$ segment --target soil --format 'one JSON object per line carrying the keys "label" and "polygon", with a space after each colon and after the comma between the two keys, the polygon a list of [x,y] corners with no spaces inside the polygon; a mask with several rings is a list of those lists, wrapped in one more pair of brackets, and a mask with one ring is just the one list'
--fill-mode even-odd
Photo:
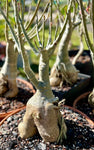
{"label": "soil", "polygon": [[32,88],[31,90],[29,86],[25,86],[27,85],[23,82],[19,80],[17,80],[17,84],[19,91],[16,97],[12,98],[10,98],[0,97],[0,113],[6,113],[10,111],[14,110],[25,105],[26,105],[27,102],[29,98],[33,96],[34,92],[33,94]]}
{"label": "soil", "polygon": [[21,139],[18,132],[18,125],[20,121],[21,123],[24,113],[25,113],[25,109],[20,111],[20,112],[8,118],[0,128],[0,150],[32,150],[30,149],[35,150],[83,150],[81,149],[88,150],[94,150],[94,129],[88,121],[80,114],[66,107],[62,107],[61,111],[60,109],[62,115],[65,119],[65,122],[67,126],[67,139],[63,141],[63,143],[62,144],[52,143],[45,143],[38,134],[31,138],[29,138],[25,140]]}
{"label": "soil", "polygon": [[75,109],[76,108],[81,111],[85,113],[93,122],[94,120],[94,108],[91,107],[88,102],[88,97],[89,93],[87,96],[83,96],[75,105]]}

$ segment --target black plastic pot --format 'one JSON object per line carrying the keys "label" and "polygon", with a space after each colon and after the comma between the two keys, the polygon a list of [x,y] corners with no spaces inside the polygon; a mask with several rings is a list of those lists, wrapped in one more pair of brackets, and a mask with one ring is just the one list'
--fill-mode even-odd
{"label": "black plastic pot", "polygon": [[[90,53],[90,50],[84,50],[83,52],[77,61],[75,65],[75,66],[80,72],[81,73],[89,75],[92,75],[93,65],[92,66],[92,61]],[[69,50],[69,55],[71,62],[72,60],[76,54],[77,54],[79,50]]]}
{"label": "black plastic pot", "polygon": [[91,87],[90,85],[91,77],[91,76],[80,73],[78,75],[80,79],[81,77],[80,81],[73,85],[70,89],[66,91],[60,90],[55,90],[57,89],[53,90],[53,94],[58,97],[59,97],[59,100],[66,99],[65,104],[68,105],[72,106],[74,99],[75,99],[84,92],[87,91],[89,91]]}

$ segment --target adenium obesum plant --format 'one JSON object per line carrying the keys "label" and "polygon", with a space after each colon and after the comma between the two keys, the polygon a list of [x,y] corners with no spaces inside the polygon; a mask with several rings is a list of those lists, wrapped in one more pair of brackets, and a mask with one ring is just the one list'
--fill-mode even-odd
{"label": "adenium obesum plant", "polygon": [[[17,95],[18,91],[17,84],[16,85],[17,69],[17,60],[18,52],[16,51],[15,44],[11,38],[9,37],[9,33],[7,23],[6,25],[5,31],[6,35],[5,33],[6,37],[5,35],[6,39],[6,57],[3,67],[1,68],[0,75],[0,95],[2,95],[6,97],[15,97]],[[7,15],[9,15],[8,12],[8,0],[6,0],[6,14],[7,20],[9,16]]]}
{"label": "adenium obesum plant", "polygon": [[[72,33],[75,27],[76,27],[82,22],[80,21],[75,23],[76,13],[76,7],[74,13],[70,14],[69,12],[68,19],[66,27],[64,34],[62,34],[62,36],[57,53],[56,61],[52,69],[51,70],[50,80],[51,86],[57,86],[61,85],[61,87],[64,81],[65,81],[71,85],[75,83],[76,81],[77,83],[78,74],[78,70],[74,67],[76,66],[73,66],[69,58],[68,51],[69,41],[70,43]],[[59,18],[61,29],[63,25],[63,20],[62,22],[60,11],[59,12]],[[74,6],[74,3],[71,4]],[[58,8],[59,10],[59,7]]]}
{"label": "adenium obesum plant", "polygon": [[[6,58],[3,66],[0,71],[0,95],[2,95],[6,97],[15,97],[18,93],[18,89],[16,81],[17,73],[17,59],[18,55],[19,47],[17,47],[15,43],[13,38],[11,37],[9,33],[9,29],[7,23],[5,25],[5,31],[6,35],[5,33],[6,41]],[[6,0],[6,14],[5,16],[2,10],[0,6],[0,8],[2,12],[0,13],[3,13],[4,18],[6,18],[8,22],[10,16],[9,15],[9,2],[10,1]],[[35,11],[33,16],[26,25],[26,31],[32,23],[32,21],[33,21],[39,7],[40,2],[39,0],[39,3],[38,3]],[[24,8],[23,10],[20,4],[19,6],[20,8],[18,9],[21,9],[21,14],[23,20],[24,14]],[[15,24],[14,30],[15,28],[14,35],[16,38],[16,30],[17,26]],[[25,6],[25,1],[23,1],[23,9]],[[5,1],[1,2],[1,4],[4,8],[3,4],[4,6],[4,2]],[[17,38],[14,39],[17,40]],[[12,27],[11,28],[13,31]],[[15,13],[14,14],[15,16]],[[22,34],[21,35],[22,37]]]}
{"label": "adenium obesum plant", "polygon": [[[55,141],[62,142],[64,138],[66,138],[67,127],[66,126],[61,114],[59,110],[61,106],[58,106],[58,98],[53,95],[50,84],[49,77],[49,59],[52,54],[54,51],[56,46],[62,37],[63,32],[64,33],[66,25],[68,21],[68,17],[69,17],[72,0],[70,0],[67,11],[67,13],[63,26],[58,35],[53,42],[51,41],[52,37],[51,38],[52,32],[51,30],[52,26],[52,22],[51,24],[52,18],[52,0],[49,3],[49,7],[48,11],[49,15],[49,34],[48,41],[49,42],[45,43],[45,21],[46,19],[44,15],[43,19],[43,23],[42,28],[43,26],[42,42],[39,33],[38,24],[39,22],[37,14],[36,17],[37,18],[36,25],[36,30],[37,38],[39,45],[38,47],[38,44],[33,45],[28,34],[23,22],[24,22],[19,13],[16,0],[13,0],[13,5],[15,16],[15,23],[17,28],[16,33],[11,24],[6,17],[3,12],[1,8],[0,9],[1,12],[6,21],[7,24],[10,29],[13,38],[15,43],[15,45],[20,52],[22,56],[23,60],[23,64],[24,70],[27,76],[31,82],[32,82],[36,89],[36,91],[35,95],[28,100],[26,107],[26,111],[22,121],[19,125],[18,127],[19,133],[22,138],[27,138],[31,137],[38,132],[45,142],[53,142]],[[35,74],[30,67],[30,66],[24,45],[24,40],[22,39],[25,39],[29,44],[34,52],[39,55],[40,59],[39,62],[39,79],[36,78]],[[40,0],[37,2],[39,3]]]}
{"label": "adenium obesum plant", "polygon": [[93,80],[93,89],[88,98],[88,102],[90,103],[91,107],[94,107],[94,0],[91,0],[91,2],[89,2],[89,9],[90,11],[88,15],[88,19],[89,19],[92,27],[92,31],[93,43],[90,37],[89,36],[89,32],[87,26],[87,22],[85,21],[87,21],[86,17],[87,15],[85,14],[85,10],[83,6],[83,2],[80,0],[77,1],[79,6],[80,6],[81,14],[83,25],[84,30],[85,38],[87,45],[91,52],[91,54],[93,65],[93,74],[92,72]]}

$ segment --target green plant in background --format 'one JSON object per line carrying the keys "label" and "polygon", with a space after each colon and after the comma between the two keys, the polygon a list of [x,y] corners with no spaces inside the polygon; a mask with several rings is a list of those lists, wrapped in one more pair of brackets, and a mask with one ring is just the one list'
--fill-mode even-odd
{"label": "green plant in background", "polygon": [[[57,53],[56,61],[52,69],[51,68],[50,82],[51,86],[60,86],[58,85],[63,84],[64,81],[67,81],[65,82],[71,85],[75,83],[76,82],[77,82],[78,75],[78,71],[76,69],[72,64],[69,58],[68,51],[69,41],[70,43],[72,33],[75,27],[78,27],[76,26],[80,25],[81,21],[78,21],[75,23],[76,18],[78,14],[76,8],[76,3],[73,2],[72,5],[71,9],[72,13],[72,14],[71,16],[71,12],[68,17],[68,21],[66,27],[66,29],[63,35],[62,36],[61,41],[60,41]],[[59,2],[58,0],[57,6],[58,8],[59,20],[61,28],[62,28],[63,24],[62,17],[61,19],[62,14],[59,8],[60,6],[59,7]],[[68,7],[64,7],[64,9],[65,11],[62,12],[66,12],[66,9]],[[73,10],[74,6],[75,8],[73,12]],[[63,17],[64,19],[64,16]],[[72,16],[74,17],[71,17]]]}
{"label": "green plant in background", "polygon": [[[15,97],[17,95],[18,91],[17,84],[16,85],[17,69],[17,60],[18,52],[16,51],[15,44],[11,38],[9,36],[9,31],[8,26],[5,22],[5,30],[6,46],[6,58],[4,64],[1,69],[0,74],[0,95],[4,95],[6,97]],[[9,4],[8,0],[6,0],[6,16],[8,20],[9,18]],[[4,2],[1,3],[4,4]]]}

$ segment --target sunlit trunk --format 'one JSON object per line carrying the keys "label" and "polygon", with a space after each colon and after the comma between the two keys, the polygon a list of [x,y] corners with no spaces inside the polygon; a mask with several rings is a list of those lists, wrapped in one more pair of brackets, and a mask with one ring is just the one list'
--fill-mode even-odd
{"label": "sunlit trunk", "polygon": [[[17,58],[18,54],[15,49],[14,46],[14,42],[12,40],[8,40],[6,47],[6,58],[3,66],[0,73],[0,82],[1,86],[0,88],[3,90],[0,90],[0,94],[4,94],[5,97],[13,97],[17,95],[18,91],[17,84],[16,85],[17,70]],[[6,84],[3,83],[5,83],[6,80]],[[5,78],[5,81],[4,80]]]}

